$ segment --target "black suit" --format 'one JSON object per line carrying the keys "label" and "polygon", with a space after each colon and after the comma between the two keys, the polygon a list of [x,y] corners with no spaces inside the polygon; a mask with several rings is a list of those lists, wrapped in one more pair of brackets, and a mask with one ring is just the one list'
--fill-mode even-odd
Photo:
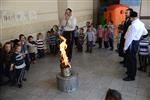
{"label": "black suit", "polygon": [[131,25],[131,20],[129,18],[125,20],[127,21],[124,22],[123,29],[123,34],[122,32],[121,37],[119,47],[119,56],[121,57],[125,57],[125,55],[123,51],[125,40],[125,38],[124,38],[129,26]]}

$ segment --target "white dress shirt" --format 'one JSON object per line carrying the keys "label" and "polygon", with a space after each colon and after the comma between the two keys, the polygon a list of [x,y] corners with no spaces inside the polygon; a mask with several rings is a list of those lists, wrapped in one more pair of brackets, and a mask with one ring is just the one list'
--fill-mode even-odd
{"label": "white dress shirt", "polygon": [[125,41],[124,50],[127,50],[130,45],[134,39],[136,41],[140,40],[141,36],[143,35],[147,35],[148,33],[148,32],[145,27],[144,23],[142,22],[141,22],[138,18],[134,20],[129,27],[126,33],[125,37]]}
{"label": "white dress shirt", "polygon": [[64,31],[74,31],[77,25],[77,21],[75,17],[73,16],[71,16],[67,22],[65,19],[64,19],[62,23],[62,26],[64,26]]}

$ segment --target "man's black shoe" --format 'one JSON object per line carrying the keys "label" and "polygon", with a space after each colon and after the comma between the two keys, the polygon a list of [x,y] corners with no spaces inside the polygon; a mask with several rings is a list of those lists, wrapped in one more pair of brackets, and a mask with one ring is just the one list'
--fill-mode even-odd
{"label": "man's black shoe", "polygon": [[125,81],[134,81],[135,79],[134,78],[126,77],[122,79]]}
{"label": "man's black shoe", "polygon": [[22,88],[22,84],[18,84],[18,88]]}
{"label": "man's black shoe", "polygon": [[123,61],[118,62],[121,64],[122,64],[126,63]]}

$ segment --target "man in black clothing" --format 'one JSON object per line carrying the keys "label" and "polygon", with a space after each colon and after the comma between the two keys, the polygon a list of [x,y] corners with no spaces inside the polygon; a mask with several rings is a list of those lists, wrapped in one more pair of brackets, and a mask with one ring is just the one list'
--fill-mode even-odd
{"label": "man in black clothing", "polygon": [[66,44],[67,42],[67,46],[68,46],[66,51],[68,59],[69,59],[69,63],[71,60],[72,56],[72,52],[74,37],[74,31],[77,25],[77,22],[76,17],[72,16],[72,10],[69,8],[67,8],[65,13],[65,17],[62,23],[62,25],[64,28],[63,36],[67,39]]}
{"label": "man in black clothing", "polygon": [[132,11],[133,13],[133,9],[129,8],[128,10],[127,8],[125,15],[126,13],[126,19],[123,26],[123,34],[122,32],[119,46],[119,56],[124,58],[124,60],[119,63],[124,64],[125,67],[125,64],[126,60],[125,55],[123,51],[124,44],[125,42],[125,38],[124,38],[128,28],[131,24],[130,15]]}

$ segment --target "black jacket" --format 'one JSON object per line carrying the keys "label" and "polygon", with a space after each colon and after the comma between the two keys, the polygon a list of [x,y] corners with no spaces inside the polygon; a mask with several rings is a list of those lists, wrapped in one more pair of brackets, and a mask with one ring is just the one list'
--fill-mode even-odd
{"label": "black jacket", "polygon": [[123,57],[124,55],[123,51],[125,40],[125,35],[128,29],[128,28],[131,24],[131,20],[129,18],[125,20],[127,21],[124,22],[123,29],[123,34],[122,32],[121,37],[119,47],[119,56]]}

